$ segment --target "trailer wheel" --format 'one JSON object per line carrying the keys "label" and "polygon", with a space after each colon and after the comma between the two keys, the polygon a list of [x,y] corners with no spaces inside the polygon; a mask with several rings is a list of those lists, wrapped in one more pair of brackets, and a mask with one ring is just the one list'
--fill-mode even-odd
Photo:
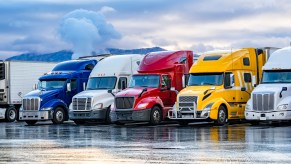
{"label": "trailer wheel", "polygon": [[65,113],[63,109],[64,108],[58,107],[54,110],[52,122],[55,124],[62,124],[64,122],[65,118]]}
{"label": "trailer wheel", "polygon": [[26,120],[25,122],[29,125],[33,125],[38,121],[36,120]]}
{"label": "trailer wheel", "polygon": [[150,118],[150,124],[153,125],[157,125],[161,122],[162,116],[160,108],[158,106],[154,106],[151,111]]}
{"label": "trailer wheel", "polygon": [[86,122],[82,120],[73,120],[76,125],[84,125]]}
{"label": "trailer wheel", "polygon": [[17,116],[17,111],[14,107],[11,107],[7,108],[5,115],[5,120],[8,122],[14,122],[16,120]]}
{"label": "trailer wheel", "polygon": [[104,120],[105,124],[110,124],[111,123],[110,112],[110,107],[109,107],[106,109],[106,113],[105,118]]}
{"label": "trailer wheel", "polygon": [[216,122],[215,120],[216,125],[222,126],[220,125],[225,125],[227,121],[227,112],[224,106],[220,106],[218,110],[218,116]]}

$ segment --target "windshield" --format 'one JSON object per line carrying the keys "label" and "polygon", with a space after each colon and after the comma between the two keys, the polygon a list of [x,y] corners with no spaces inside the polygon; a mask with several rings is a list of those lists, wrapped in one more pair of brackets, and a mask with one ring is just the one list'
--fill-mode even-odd
{"label": "windshield", "polygon": [[62,79],[60,80],[45,80],[39,81],[38,86],[39,89],[42,90],[51,90],[56,89],[63,88],[66,82],[66,79]]}
{"label": "windshield", "polygon": [[263,74],[262,83],[291,83],[291,70],[286,70],[288,71],[264,71]]}
{"label": "windshield", "polygon": [[144,87],[157,88],[159,86],[160,80],[160,76],[158,75],[134,75],[136,76],[132,76],[129,86],[129,88],[138,87]]}
{"label": "windshield", "polygon": [[215,85],[217,86],[222,85],[223,81],[223,73],[203,73],[198,74],[190,74],[189,80],[188,82],[188,86],[198,86],[211,85]]}
{"label": "windshield", "polygon": [[88,80],[87,90],[95,90],[104,89],[108,90],[109,89],[113,89],[115,88],[116,80],[118,78],[114,77],[93,77]]}

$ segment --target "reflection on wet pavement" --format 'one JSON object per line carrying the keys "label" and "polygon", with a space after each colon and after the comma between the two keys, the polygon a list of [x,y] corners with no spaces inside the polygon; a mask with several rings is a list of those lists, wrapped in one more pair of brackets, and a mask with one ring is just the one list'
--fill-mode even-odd
{"label": "reflection on wet pavement", "polygon": [[102,125],[76,126],[71,122],[62,125],[42,124],[34,126],[27,126],[22,122],[16,123],[0,123],[1,128],[0,139],[0,162],[27,163],[35,162],[36,163],[81,163],[160,163],[238,163],[291,163],[291,126],[271,126],[267,125],[257,126],[251,126],[248,124],[235,124],[222,127],[218,127],[205,124],[194,124],[187,127],[181,127],[175,124],[155,126],[139,125],[116,126],[112,125]]}

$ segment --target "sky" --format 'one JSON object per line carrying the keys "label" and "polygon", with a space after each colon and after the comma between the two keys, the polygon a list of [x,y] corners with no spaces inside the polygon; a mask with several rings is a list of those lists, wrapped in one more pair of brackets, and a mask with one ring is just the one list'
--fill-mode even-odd
{"label": "sky", "polygon": [[177,50],[186,49],[195,52],[202,52],[215,49],[225,49],[247,47],[285,47],[290,45],[291,39],[291,0],[285,0],[167,0],[49,0],[10,0],[8,1],[0,1],[0,59],[29,52],[44,53],[54,52],[66,49],[69,50],[77,51],[76,46],[89,45],[83,41],[87,39],[91,42],[89,48],[100,50],[107,48],[114,48],[129,49],[158,46],[170,50]]}

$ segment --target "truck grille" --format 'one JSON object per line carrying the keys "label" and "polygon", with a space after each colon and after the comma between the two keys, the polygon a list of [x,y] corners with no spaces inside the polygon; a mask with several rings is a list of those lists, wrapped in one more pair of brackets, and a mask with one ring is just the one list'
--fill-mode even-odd
{"label": "truck grille", "polygon": [[92,98],[73,98],[72,104],[73,108],[73,110],[91,110],[91,104]]}
{"label": "truck grille", "polygon": [[133,108],[134,102],[134,97],[116,97],[115,100],[115,104],[117,109],[129,109]]}
{"label": "truck grille", "polygon": [[197,98],[199,97],[195,96],[179,96],[178,100],[179,102],[178,101],[179,105],[179,109],[183,111],[195,110],[194,109],[194,102],[197,106]]}
{"label": "truck grille", "polygon": [[40,98],[25,98],[22,100],[23,110],[37,111],[39,110],[40,102]]}
{"label": "truck grille", "polygon": [[258,111],[270,111],[274,110],[274,92],[268,92],[266,93],[254,93],[252,94],[253,98],[253,110]]}

